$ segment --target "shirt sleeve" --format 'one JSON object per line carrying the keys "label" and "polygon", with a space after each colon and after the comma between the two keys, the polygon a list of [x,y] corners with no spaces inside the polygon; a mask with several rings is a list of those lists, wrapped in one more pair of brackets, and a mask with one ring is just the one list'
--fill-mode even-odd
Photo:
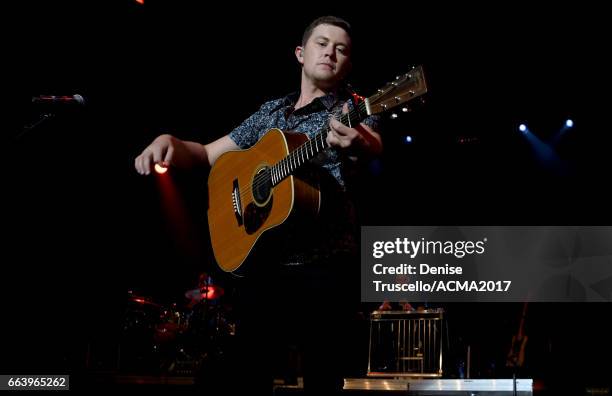
{"label": "shirt sleeve", "polygon": [[373,129],[374,131],[379,132],[380,119],[380,115],[371,115],[364,119],[361,123],[362,123]]}
{"label": "shirt sleeve", "polygon": [[267,104],[263,104],[260,109],[245,120],[237,127],[229,133],[229,137],[242,149],[246,149],[254,145],[259,139],[259,132],[265,126],[263,121],[265,117],[269,112]]}

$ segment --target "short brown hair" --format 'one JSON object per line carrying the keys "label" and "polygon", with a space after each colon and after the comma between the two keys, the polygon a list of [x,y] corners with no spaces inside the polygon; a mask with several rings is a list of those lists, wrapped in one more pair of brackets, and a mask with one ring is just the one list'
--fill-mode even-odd
{"label": "short brown hair", "polygon": [[336,26],[343,29],[348,35],[352,39],[352,29],[350,24],[345,20],[341,18],[333,16],[323,16],[314,20],[305,30],[303,34],[302,41],[302,46],[305,46],[312,33],[316,27],[320,25],[325,24]]}

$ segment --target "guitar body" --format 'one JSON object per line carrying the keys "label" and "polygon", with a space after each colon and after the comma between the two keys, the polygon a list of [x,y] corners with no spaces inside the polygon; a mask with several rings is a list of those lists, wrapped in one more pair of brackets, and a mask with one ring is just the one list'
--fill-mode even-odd
{"label": "guitar body", "polygon": [[512,339],[512,344],[507,358],[506,365],[507,367],[518,368],[523,367],[525,359],[525,350],[528,338],[526,335],[521,336],[515,335]]}
{"label": "guitar body", "polygon": [[208,191],[209,197],[208,220],[212,246],[217,263],[224,271],[233,272],[241,266],[263,233],[295,218],[316,216],[319,210],[321,197],[318,183],[314,179],[297,174],[289,175],[272,188],[261,175],[270,167],[288,156],[290,152],[309,139],[304,133],[284,132],[278,129],[271,129],[252,147],[246,150],[230,151],[220,156],[211,169],[208,180]]}
{"label": "guitar body", "polygon": [[528,304],[526,301],[524,304],[519,326],[517,334],[512,336],[512,340],[511,347],[508,354],[506,362],[506,367],[515,368],[519,368],[523,367],[525,359],[525,350],[528,339],[528,336],[524,334],[524,327]]}

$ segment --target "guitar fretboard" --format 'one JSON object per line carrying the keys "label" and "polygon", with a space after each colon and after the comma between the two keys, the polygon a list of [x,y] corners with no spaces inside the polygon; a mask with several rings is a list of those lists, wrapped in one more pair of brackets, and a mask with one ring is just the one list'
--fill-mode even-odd
{"label": "guitar fretboard", "polygon": [[[301,166],[329,147],[326,139],[329,131],[328,124],[310,139],[298,147],[277,163],[270,168],[271,184],[275,186]],[[338,121],[349,127],[353,127],[363,120],[367,114],[365,109],[365,105],[362,103],[348,113],[343,114]]]}

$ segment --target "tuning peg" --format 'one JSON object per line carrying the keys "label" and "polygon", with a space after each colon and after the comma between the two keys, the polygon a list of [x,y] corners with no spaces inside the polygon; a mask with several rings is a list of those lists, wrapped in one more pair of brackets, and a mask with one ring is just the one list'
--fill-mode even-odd
{"label": "tuning peg", "polygon": [[407,107],[403,107],[402,110],[402,112],[406,113],[407,112],[411,111],[411,109]]}
{"label": "tuning peg", "polygon": [[398,114],[396,113],[392,113],[390,116],[391,119],[396,119],[398,118]]}

